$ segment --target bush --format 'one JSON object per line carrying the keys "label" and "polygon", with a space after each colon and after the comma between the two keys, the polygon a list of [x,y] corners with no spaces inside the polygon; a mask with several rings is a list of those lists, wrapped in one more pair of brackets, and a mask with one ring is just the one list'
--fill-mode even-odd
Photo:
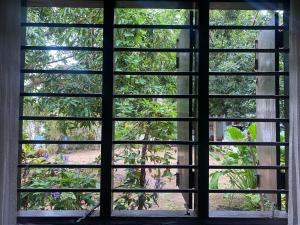
{"label": "bush", "polygon": [[[253,166],[257,165],[257,151],[255,146],[223,146],[225,147],[212,146],[210,153],[211,157],[218,161],[222,161],[221,165],[226,166],[231,166],[242,165]],[[234,169],[225,169],[216,171],[210,174],[210,189],[219,189],[219,180],[222,176],[226,176],[229,180],[230,188],[247,190],[248,189],[255,189],[257,181],[256,180],[256,170]],[[226,141],[231,141],[252,142],[256,141],[256,124],[252,123],[243,131],[236,127],[227,127],[225,137]],[[268,208],[270,204],[268,200],[263,195],[253,194],[244,194],[245,201],[241,205],[242,210],[258,210],[263,206],[265,206],[261,208]],[[229,199],[229,207],[235,194],[227,194],[223,196]]]}
{"label": "bush", "polygon": [[[37,189],[39,188],[43,189],[48,188],[95,188],[100,186],[96,178],[97,174],[94,169],[70,169],[48,168],[36,168],[30,169],[26,168],[22,173],[22,188],[33,188]],[[58,192],[55,191],[51,192],[25,192],[20,194],[21,208],[26,209],[62,210],[65,209],[74,210],[85,209],[95,204],[95,197],[93,193],[70,192]],[[24,158],[30,161],[26,163],[48,164],[49,155],[46,151],[41,154],[43,155],[39,155],[39,150],[34,150],[28,146],[24,152]],[[55,163],[64,163],[69,159],[61,154],[55,158]]]}

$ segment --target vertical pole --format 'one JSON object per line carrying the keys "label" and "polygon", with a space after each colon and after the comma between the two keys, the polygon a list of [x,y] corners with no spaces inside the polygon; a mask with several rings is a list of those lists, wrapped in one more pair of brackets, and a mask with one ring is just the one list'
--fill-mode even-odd
{"label": "vertical pole", "polygon": [[113,28],[114,20],[114,1],[113,0],[109,1],[104,1],[104,17],[103,40],[103,84],[102,91],[103,89],[102,109],[102,135],[101,158],[101,181],[100,212],[100,216],[105,219],[109,218],[111,216],[112,204],[112,194],[111,190],[112,168],[113,128],[113,71],[114,66],[113,57],[113,52],[114,48],[113,43],[114,32]]}
{"label": "vertical pole", "polygon": [[[283,23],[284,27],[283,42],[283,47],[285,48],[289,48],[289,1],[288,1],[284,4]],[[284,95],[289,95],[289,76],[285,76],[284,79]],[[284,123],[285,135],[285,142],[289,143],[289,123]],[[290,166],[288,165],[289,157],[289,147],[285,145],[285,149],[284,153],[285,157],[284,163],[285,161],[285,166]],[[284,118],[289,118],[289,101],[285,101],[284,108]],[[289,71],[289,66],[288,64],[289,60],[289,56],[285,54],[284,59],[284,72]],[[288,189],[288,170],[285,170],[285,189]],[[286,213],[288,208],[288,203],[287,198],[288,200],[288,193],[286,196],[285,207]]]}
{"label": "vertical pole", "polygon": [[[190,11],[189,26],[190,24],[189,37],[189,47],[191,51],[194,47],[194,32],[193,25],[194,15],[193,11]],[[192,72],[194,67],[193,62],[193,57],[194,53],[190,51],[189,56],[189,71]],[[193,121],[189,120],[189,141],[193,141]],[[193,145],[189,145],[189,165],[193,165]],[[193,99],[189,97],[189,117],[193,117]],[[189,77],[189,94],[192,95],[193,93],[193,77],[191,74]],[[193,176],[193,173],[192,169],[189,169],[189,188],[194,188],[192,181],[194,180],[192,176]],[[191,209],[192,207],[192,198],[193,194],[189,192],[189,197],[188,208]]]}
{"label": "vertical pole", "polygon": [[[178,165],[189,165],[193,159],[193,147],[195,146],[189,144],[189,145],[178,145],[177,157]],[[193,138],[192,134],[193,124],[189,121],[177,121],[177,136],[178,140],[190,140]],[[178,169],[178,175],[177,184],[180,189],[184,189],[191,188],[193,179],[192,169]],[[177,71],[181,71],[185,72],[190,71],[191,67],[191,52],[184,53],[177,53]],[[193,76],[177,76],[176,80],[177,84],[177,94],[190,94],[190,90],[193,88],[190,84],[191,78]],[[191,98],[189,99],[177,99],[177,113],[178,117],[191,117],[191,108],[189,107],[192,103]],[[189,48],[191,39],[190,28],[186,30],[182,30],[178,38],[177,43],[177,48]],[[187,210],[192,207],[191,203],[193,194],[191,193],[182,193],[185,202],[185,206]],[[187,24],[190,24],[189,18],[191,14],[189,14],[187,20]]]}
{"label": "vertical pole", "polygon": [[19,131],[18,129],[19,103],[20,61],[20,24],[21,20],[20,16],[21,8],[20,0],[1,0],[0,3],[0,191],[0,225],[12,225],[17,223],[16,219],[17,211],[17,174],[18,152],[18,145]]}
{"label": "vertical pole", "polygon": [[209,0],[198,0],[197,3],[198,17],[197,15],[198,23],[198,46],[197,44],[198,52],[198,89],[198,108],[197,106],[198,114],[198,156],[198,160],[197,195],[197,205],[198,217],[201,219],[207,219],[209,215],[209,124],[208,120],[209,116],[209,79],[208,75],[209,69]]}
{"label": "vertical pole", "polygon": [[[21,21],[22,23],[27,21],[27,10],[26,6],[27,4],[27,0],[22,0],[21,3]],[[26,45],[26,27],[22,27],[21,30],[21,45]],[[19,50],[21,51],[20,62],[20,68],[23,69],[25,68],[25,50]],[[21,116],[23,115],[23,111],[24,97],[20,95],[19,98],[19,115]],[[24,79],[25,74],[20,71],[20,93],[24,92]],[[23,121],[19,119],[19,140],[20,142],[23,138]],[[18,163],[21,163],[22,159],[22,144],[19,144],[18,149]],[[21,188],[21,168],[18,168],[18,184],[17,188]],[[19,210],[20,208],[20,197],[21,193],[18,193],[17,200],[17,206]]]}
{"label": "vertical pole", "polygon": [[300,28],[299,24],[300,18],[300,1],[296,0],[291,0],[290,2],[289,43],[290,49],[289,56],[290,54],[289,63],[289,85],[290,89],[289,94],[290,103],[289,112],[290,129],[289,130],[290,134],[289,147],[289,186],[288,225],[300,225],[300,188],[299,190],[300,182],[300,163],[299,165],[300,157],[300,104],[300,51],[299,53],[300,45]]}
{"label": "vertical pole", "polygon": [[[275,51],[276,49],[275,56],[275,71],[279,71],[280,69],[279,63],[280,59],[278,50],[279,50],[280,45],[279,40],[279,32],[278,28],[279,24],[279,15],[276,11],[275,16],[275,26],[277,27],[275,31]],[[280,93],[280,76],[276,76],[275,79],[275,95],[279,95]],[[275,107],[276,113],[275,111],[276,118],[280,118],[280,100],[276,98],[275,103]],[[280,142],[280,122],[276,122],[276,142]],[[280,146],[276,146],[276,165],[280,167]],[[280,185],[279,185],[281,178],[280,173],[281,173],[280,169],[277,169],[276,178],[277,176],[277,189],[278,189]],[[277,193],[277,206],[280,211],[281,209],[281,193]]]}
{"label": "vertical pole", "polygon": [[[268,122],[257,123],[256,134],[256,141],[261,142],[275,142],[276,140],[277,122],[272,123]],[[276,99],[256,99],[256,118],[274,118],[278,117],[276,114]],[[256,95],[275,95],[276,85],[275,86],[276,76],[256,76]],[[277,170],[257,170],[260,179],[256,181],[259,189],[277,189],[278,185]],[[277,161],[278,157],[276,152],[277,148],[276,146],[257,146],[258,165],[277,165]],[[275,53],[257,53],[257,71],[262,72],[276,72],[275,65],[276,64]],[[272,30],[265,30],[258,32],[257,49],[276,49],[276,37],[275,39],[276,28]],[[277,194],[262,194],[259,196],[264,197],[273,204],[277,204]],[[275,15],[269,24],[275,26]]]}

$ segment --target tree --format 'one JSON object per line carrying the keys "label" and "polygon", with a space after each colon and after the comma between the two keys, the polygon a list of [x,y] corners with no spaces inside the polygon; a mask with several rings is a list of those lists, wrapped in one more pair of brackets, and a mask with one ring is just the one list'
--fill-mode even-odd
{"label": "tree", "polygon": [[[101,93],[101,81],[100,76],[85,75],[31,74],[27,78],[25,88],[27,92],[68,93]],[[102,56],[95,52],[63,51],[32,51],[25,54],[26,68],[35,69],[67,69],[80,70],[84,69],[101,70]],[[24,113],[28,115],[33,112],[39,115],[93,117],[101,117],[101,105],[98,99],[90,99],[68,97],[64,98],[43,98],[29,98],[25,99]],[[93,29],[30,28],[27,32],[28,45],[83,46],[101,46],[102,31]],[[148,99],[116,99],[115,106],[116,116],[125,117],[176,117],[176,100],[150,98]],[[167,121],[149,122],[116,122],[116,128],[115,139],[126,140],[167,140],[176,138],[176,123]],[[115,61],[116,69],[126,71],[176,71],[176,53],[116,53]],[[176,77],[142,76],[133,76],[116,77],[116,93],[125,94],[176,94]],[[116,33],[116,46],[131,47],[153,47],[157,46],[162,48],[175,47],[179,30],[164,31],[160,30],[143,30],[119,29]],[[120,146],[123,150],[118,154],[116,160],[120,160],[127,164],[146,164],[150,163],[167,164],[173,159],[171,146],[155,146],[146,144],[141,146],[128,145]],[[68,22],[85,23],[87,16],[92,23],[102,23],[101,11],[74,9],[53,9],[30,9],[28,15],[29,21],[47,22]],[[119,21],[123,23],[137,23],[141,22],[157,24],[171,24],[186,21],[186,11],[178,10],[176,18],[171,17],[174,11],[167,11],[166,15],[159,10],[118,10]],[[119,187],[142,188],[147,188],[146,169],[127,170],[124,180]],[[93,121],[76,121],[70,122],[56,121],[58,132],[68,136],[77,129],[82,129],[87,127],[92,129],[100,125]],[[151,207],[152,202],[156,202],[156,195],[143,193],[137,197],[127,200],[127,204],[132,200],[131,208],[142,209]],[[152,177],[158,181],[161,176],[171,176],[170,170],[159,171]],[[120,199],[127,199],[129,195],[125,194],[116,199],[116,208],[121,208]],[[53,129],[49,123],[45,123],[46,129]],[[161,63],[157,63],[157,57],[160,58]],[[51,138],[48,131],[46,137]],[[159,186],[164,185],[161,181]]]}
{"label": "tree", "polygon": [[[61,116],[94,117],[101,117],[102,106],[100,98],[56,97],[24,97],[24,115]],[[102,93],[102,76],[98,74],[40,74],[27,74],[25,78],[25,92],[64,93]],[[55,51],[35,50],[25,52],[25,68],[32,69],[46,69],[85,70],[98,71],[102,70],[102,53],[94,51]],[[102,29],[96,28],[47,28],[31,27],[26,30],[27,45],[60,46],[102,47]],[[115,47],[163,48],[174,48],[181,30],[129,29],[116,29],[115,36]],[[120,121],[115,123],[115,140],[169,140],[176,139],[178,125],[174,122],[166,121],[147,122]],[[143,99],[115,99],[115,117],[177,117],[176,99],[147,98]],[[115,52],[115,70],[122,71],[176,71],[176,53],[168,53]],[[126,75],[115,77],[115,94],[177,94],[176,77],[172,76],[147,76]],[[144,164],[170,164],[174,159],[172,146],[143,144],[145,145],[125,145],[115,146],[114,163],[143,165]],[[58,8],[29,8],[27,16],[29,22],[44,22],[83,23],[101,24],[103,20],[102,9]],[[116,22],[124,24],[185,24],[189,15],[187,10],[157,10],[117,9]],[[94,140],[97,135],[97,130],[101,129],[101,123],[94,121],[46,121],[41,126],[45,128],[44,136],[48,139],[61,138],[61,135],[82,140],[87,139]],[[126,169],[124,178],[116,186],[127,188],[145,188],[149,187],[148,179],[155,180],[155,188],[162,188],[164,184],[161,177],[169,177],[173,175],[170,170],[166,169],[147,170],[143,169]],[[250,78],[210,77],[210,94],[254,94],[255,88],[255,82]],[[210,48],[217,48],[253,46],[257,31],[224,31],[210,31]],[[210,58],[210,70],[215,71],[254,71],[253,54],[229,54],[225,56],[221,54],[212,54]],[[211,11],[211,24],[237,23],[252,25],[263,23],[268,20],[269,14],[264,15],[250,11]],[[225,115],[229,117],[238,117],[255,112],[255,103],[250,101],[240,104],[239,100],[234,100],[235,106],[229,101],[222,102],[216,99],[210,101],[210,115]],[[115,200],[115,209],[146,209],[157,203],[157,195],[153,193],[142,193],[138,194],[122,193]],[[35,177],[37,172],[43,175],[40,179],[51,178],[51,173],[36,170],[30,176]],[[24,138],[26,134],[29,123],[24,123]],[[95,182],[91,182],[91,187],[95,187]],[[47,163],[46,160],[39,163]],[[25,186],[33,183],[28,182]]]}
{"label": "tree", "polygon": [[[265,11],[241,10],[210,10],[210,25],[242,25],[246,26],[259,25],[267,25],[272,16],[272,12]],[[210,55],[210,71],[231,72],[255,72],[255,53],[214,53]],[[210,30],[210,48],[255,48],[255,41],[260,31],[254,30]],[[256,77],[232,76],[221,77],[213,76],[209,79],[210,85],[210,94],[230,94],[234,95],[243,94],[255,95],[256,87]],[[218,117],[223,116],[233,118],[245,117],[250,116],[255,116],[256,111],[255,104],[255,100],[227,99],[210,99],[210,115]]]}

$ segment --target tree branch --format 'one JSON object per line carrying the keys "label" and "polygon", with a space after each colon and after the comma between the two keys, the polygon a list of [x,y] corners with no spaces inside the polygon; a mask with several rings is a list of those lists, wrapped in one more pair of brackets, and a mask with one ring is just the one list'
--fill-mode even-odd
{"label": "tree branch", "polygon": [[67,56],[61,59],[56,60],[48,62],[47,64],[49,65],[50,64],[57,63],[68,59],[73,57],[73,55],[69,55],[71,56]]}

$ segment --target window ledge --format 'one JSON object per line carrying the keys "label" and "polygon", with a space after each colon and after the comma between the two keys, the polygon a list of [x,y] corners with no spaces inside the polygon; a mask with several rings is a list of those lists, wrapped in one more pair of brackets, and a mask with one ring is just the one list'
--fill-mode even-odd
{"label": "window ledge", "polygon": [[[180,211],[161,210],[135,211],[125,210],[123,211],[113,211],[111,219],[107,222],[99,217],[99,211],[95,211],[91,218],[87,218],[88,224],[93,225],[133,225],[131,224],[140,225],[159,225],[163,224],[182,225],[182,224],[189,225],[200,225],[198,224],[207,225],[230,225],[234,224],[239,225],[287,225],[287,213],[280,211],[276,211],[273,219],[271,216],[273,212],[241,211],[210,211],[210,218],[204,221],[200,221],[195,215],[193,211],[189,217],[184,210]],[[82,210],[56,210],[52,211],[32,210],[20,210],[18,213],[18,225],[37,225],[41,224],[54,225],[76,225],[75,221],[79,218],[85,215],[86,211]]]}
{"label": "window ledge", "polygon": [[[125,210],[120,211],[116,210],[112,212],[112,217],[174,217],[191,218],[195,218],[195,212],[191,211],[190,215],[186,215],[186,211],[182,210],[145,210],[141,211]],[[86,212],[85,210],[25,210],[19,210],[17,214],[18,218],[43,218],[48,217],[55,218],[59,217],[60,218],[78,218],[84,216]],[[214,210],[209,212],[210,218],[270,218],[270,220],[273,216],[271,211],[228,211]],[[287,212],[275,210],[274,214],[274,218],[279,219],[287,219]],[[99,211],[95,211],[91,217],[96,217],[99,215]]]}
{"label": "window ledge", "polygon": [[272,211],[232,211],[212,210],[214,211],[210,211],[209,214],[210,218],[268,218],[273,219],[271,218],[280,219],[287,219],[287,213],[288,212],[275,210],[274,214],[274,218]]}

